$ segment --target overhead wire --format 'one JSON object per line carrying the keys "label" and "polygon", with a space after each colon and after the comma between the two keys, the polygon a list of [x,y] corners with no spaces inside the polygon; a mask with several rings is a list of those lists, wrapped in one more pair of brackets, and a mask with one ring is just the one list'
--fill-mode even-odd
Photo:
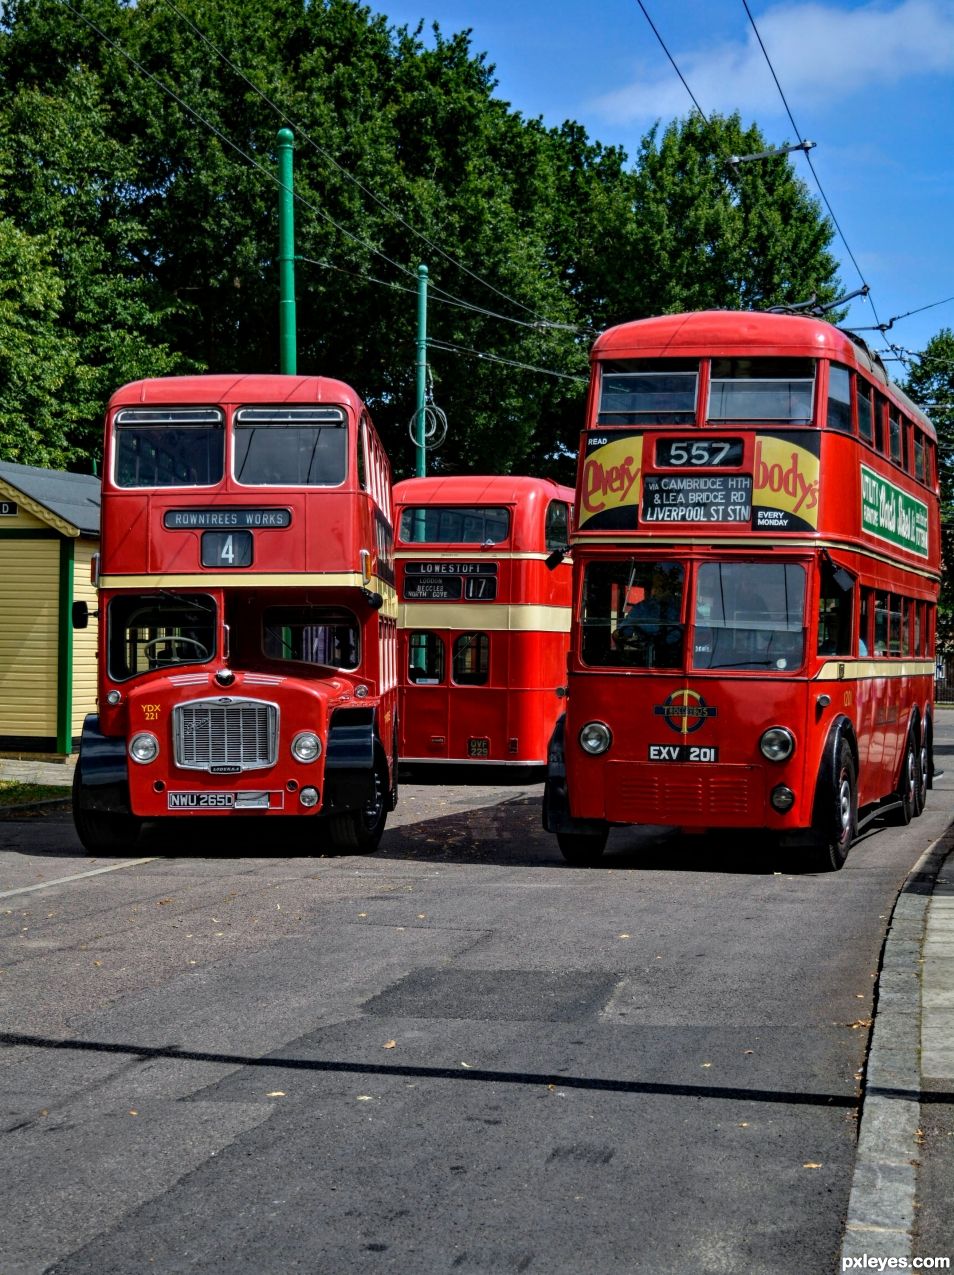
{"label": "overhead wire", "polygon": [[636,2],[683,85],[705,123],[709,125],[709,120],[698,101],[649,14],[642,0],[636,0]]}
{"label": "overhead wire", "polygon": [[559,372],[480,351],[475,349],[436,339],[428,338],[427,343],[428,347],[447,352],[470,355],[479,359],[497,363],[501,363],[512,367],[579,383],[583,385],[587,385],[587,377]]}
{"label": "overhead wire", "polygon": [[[805,150],[804,154],[819,192],[834,226],[866,290],[866,294],[879,327],[881,323],[874,301],[870,294],[870,288],[837,218],[815,168],[809,150]],[[803,136],[796,123],[786,97],[747,0],[742,0],[742,3],[782,101],[796,137]]]}
{"label": "overhead wire", "polygon": [[[276,174],[263,165],[144,66],[68,0],[64,0],[64,5],[111,47],[228,147],[280,188],[287,189]],[[293,191],[294,198],[311,211],[316,213],[347,237],[416,282],[416,272],[394,260],[370,243],[341,225],[323,209],[301,196],[299,192]],[[565,325],[551,325],[548,320],[541,323],[514,319],[491,312],[462,301],[448,292],[438,299],[534,329]],[[478,351],[471,351],[483,358],[520,367],[530,366]],[[550,369],[536,368],[538,372],[566,379],[579,379]],[[582,329],[570,329],[581,334]],[[384,280],[373,280],[385,284]]]}
{"label": "overhead wire", "polygon": [[[346,179],[372,200],[390,217],[401,225],[439,256],[480,284],[525,312],[533,315],[541,324],[551,324],[547,317],[506,293],[472,270],[415,227],[398,211],[352,173],[326,149],[313,139],[299,122],[290,116],[262,90],[185,14],[180,10],[173,0],[163,0],[164,4],[179,16],[231,71],[245,83],[287,124]],[[569,325],[552,324],[555,328]]]}

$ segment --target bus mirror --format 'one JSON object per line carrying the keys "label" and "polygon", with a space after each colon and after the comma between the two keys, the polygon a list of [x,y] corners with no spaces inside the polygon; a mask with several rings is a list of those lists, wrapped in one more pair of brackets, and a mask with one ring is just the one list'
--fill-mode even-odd
{"label": "bus mirror", "polygon": [[375,611],[380,609],[383,605],[384,600],[382,595],[378,592],[365,589],[362,591],[370,608]]}
{"label": "bus mirror", "polygon": [[75,629],[86,629],[88,626],[90,614],[97,615],[95,611],[91,613],[85,600],[73,601],[71,612],[72,627]]}
{"label": "bus mirror", "polygon": [[562,563],[565,556],[569,549],[569,545],[553,549],[546,559],[545,564],[547,569],[552,571]]}

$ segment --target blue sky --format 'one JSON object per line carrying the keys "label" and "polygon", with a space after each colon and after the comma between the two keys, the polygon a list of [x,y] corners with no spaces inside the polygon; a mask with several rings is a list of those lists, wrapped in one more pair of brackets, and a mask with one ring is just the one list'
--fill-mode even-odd
{"label": "blue sky", "polygon": [[[881,351],[886,342],[917,352],[943,327],[954,329],[954,0],[785,0],[781,3],[749,0],[749,6],[800,134],[796,136],[741,0],[642,0],[647,11],[705,114],[739,111],[744,125],[756,123],[771,145],[813,139],[812,164],[843,235],[833,242],[846,292],[870,284],[872,301],[852,301],[846,325],[860,329],[926,306],[933,307],[897,321],[883,339],[877,331],[862,334]],[[414,27],[423,18],[427,43],[434,20],[445,34],[471,28],[473,51],[484,52],[496,70],[497,94],[525,115],[555,126],[570,118],[583,124],[592,139],[623,146],[631,157],[653,122],[688,115],[693,104],[636,0],[368,0],[394,24]],[[804,155],[795,154],[795,170],[816,197],[821,196]],[[901,364],[888,362],[892,376],[903,379]]]}

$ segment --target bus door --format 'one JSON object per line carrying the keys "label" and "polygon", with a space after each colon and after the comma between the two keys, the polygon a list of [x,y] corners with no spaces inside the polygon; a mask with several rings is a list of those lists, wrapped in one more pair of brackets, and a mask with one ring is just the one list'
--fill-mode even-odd
{"label": "bus door", "polygon": [[508,667],[508,632],[504,630],[487,631],[476,629],[465,631],[454,631],[448,634],[450,664],[449,733],[452,759],[505,761],[507,757]]}
{"label": "bus door", "polygon": [[428,629],[409,629],[404,634],[404,656],[407,684],[401,720],[401,758],[408,760],[447,760],[449,756],[449,646],[451,634],[447,631]]}

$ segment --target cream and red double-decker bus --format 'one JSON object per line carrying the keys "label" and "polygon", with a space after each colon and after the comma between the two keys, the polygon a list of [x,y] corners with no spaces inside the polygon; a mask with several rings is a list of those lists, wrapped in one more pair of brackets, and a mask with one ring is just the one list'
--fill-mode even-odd
{"label": "cream and red double-decker bus", "polygon": [[549,737],[562,706],[570,616],[571,567],[567,551],[573,491],[550,480],[530,477],[461,475],[410,479],[394,485],[401,683],[400,698],[400,753],[403,764],[466,763],[475,773],[489,766],[543,767]]}
{"label": "cream and red double-decker bus", "polygon": [[99,662],[98,712],[86,719],[74,784],[74,818],[81,841],[93,853],[131,845],[145,820],[300,816],[315,820],[315,845],[366,852],[377,845],[397,791],[396,610],[393,577],[390,466],[366,410],[353,389],[338,381],[314,376],[210,375],[140,381],[114,393],[106,415],[98,614]]}
{"label": "cream and red double-decker bus", "polygon": [[934,639],[940,564],[936,436],[929,420],[888,378],[881,363],[858,338],[816,318],[771,313],[699,312],[630,322],[604,332],[594,344],[586,429],[582,438],[573,536],[574,598],[567,708],[551,740],[544,818],[570,862],[598,861],[612,825],[639,824],[761,829],[777,841],[801,847],[822,868],[840,868],[860,827],[883,813],[905,821],[920,813],[932,778]]}

